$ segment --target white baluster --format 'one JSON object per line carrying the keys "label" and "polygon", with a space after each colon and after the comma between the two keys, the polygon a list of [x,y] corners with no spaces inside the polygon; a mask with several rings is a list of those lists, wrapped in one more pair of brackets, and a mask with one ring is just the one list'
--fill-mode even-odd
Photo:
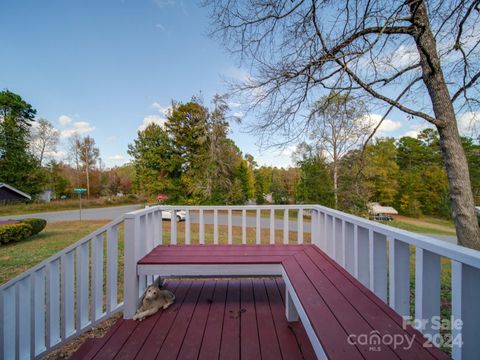
{"label": "white baluster", "polygon": [[161,211],[157,209],[153,212],[153,233],[154,247],[156,247],[162,243],[161,240],[162,224]]}
{"label": "white baluster", "polygon": [[270,209],[270,244],[275,244],[275,211],[274,209]]}
{"label": "white baluster", "polygon": [[335,259],[340,265],[344,266],[344,250],[343,245],[344,245],[342,220],[337,218],[334,218],[334,231],[335,245],[334,249],[335,255]]}
{"label": "white baluster", "polygon": [[135,313],[137,309],[138,295],[140,286],[137,271],[138,251],[137,243],[139,240],[139,231],[138,227],[139,223],[138,219],[139,215],[133,215],[127,214],[125,218],[124,253],[124,319],[131,319]]}
{"label": "white baluster", "polygon": [[355,235],[354,224],[348,222],[344,222],[344,247],[345,269],[348,271],[355,277]]}
{"label": "white baluster", "polygon": [[31,344],[32,329],[31,328],[31,302],[30,298],[31,290],[31,281],[30,277],[26,277],[17,282],[18,300],[18,328],[19,338],[17,339],[18,343],[18,353],[20,359],[26,359],[30,358],[31,350],[30,348]]}
{"label": "white baluster", "polygon": [[206,244],[205,243],[205,236],[204,217],[204,213],[202,209],[200,209],[199,212],[199,243],[202,245]]}
{"label": "white baluster", "polygon": [[75,281],[74,252],[72,251],[62,255],[61,260],[61,282],[62,300],[61,304],[62,310],[62,328],[61,335],[63,339],[68,337],[75,333],[75,316],[74,318],[75,310],[75,289],[74,287]]}
{"label": "white baluster", "polygon": [[327,250],[327,254],[332,258],[334,258],[334,234],[333,217],[330,215],[326,215],[326,222],[325,226],[326,230],[326,236],[327,244],[326,248]]}
{"label": "white baluster", "polygon": [[389,239],[389,251],[390,283],[389,281],[390,289],[390,306],[402,316],[407,316],[411,313],[409,307],[410,301],[410,262],[409,260],[410,252],[408,244],[396,239]]}
{"label": "white baluster", "polygon": [[191,243],[191,215],[190,210],[187,209],[186,212],[185,232],[185,243],[188,245],[192,244]]}
{"label": "white baluster", "polygon": [[303,230],[304,232],[303,225],[303,208],[299,208],[297,214],[297,243],[299,244],[303,244]]}
{"label": "white baluster", "polygon": [[103,259],[104,249],[103,238],[103,234],[98,234],[92,241],[92,268],[91,291],[92,302],[91,311],[91,320],[95,321],[101,317],[103,313]]}
{"label": "white baluster", "polygon": [[261,244],[261,210],[257,208],[256,213],[256,244]]}
{"label": "white baluster", "polygon": [[214,244],[218,244],[219,240],[218,225],[218,211],[216,208],[214,211]]}
{"label": "white baluster", "polygon": [[370,262],[370,286],[372,291],[385,302],[387,302],[387,262],[386,241],[387,239],[385,235],[369,230],[370,252],[369,258]]}
{"label": "white baluster", "polygon": [[357,264],[356,275],[357,279],[364,285],[370,289],[370,276],[369,243],[370,245],[369,236],[369,230],[366,228],[357,225],[357,232],[356,251],[355,256],[357,260]]}
{"label": "white baluster", "polygon": [[[430,339],[435,340],[439,331],[432,326],[432,317],[440,315],[440,256],[424,249],[416,247],[415,263],[415,318],[420,320],[423,319],[428,321],[423,328],[419,328],[420,331],[431,336]],[[438,346],[441,344],[435,344]]]}
{"label": "white baluster", "polygon": [[171,235],[170,244],[172,245],[176,245],[177,243],[177,220],[176,213],[175,209],[172,209],[171,212]]}
{"label": "white baluster", "polygon": [[288,208],[285,208],[284,210],[283,229],[283,240],[284,244],[288,244],[289,242],[289,212]]}
{"label": "white baluster", "polygon": [[313,244],[319,247],[320,247],[319,230],[319,213],[317,210],[313,209],[312,211],[311,209],[311,226],[310,230],[311,238],[311,244]]}
{"label": "white baluster", "polygon": [[244,208],[242,211],[242,244],[246,244],[247,243],[246,238],[247,231],[246,230],[246,211]]}
{"label": "white baluster", "polygon": [[[107,293],[106,302],[107,313],[109,313],[117,307],[118,297],[118,286],[117,282],[118,276],[118,226],[114,225],[107,230],[107,264],[106,289]],[[158,217],[154,219],[158,222]]]}
{"label": "white baluster", "polygon": [[52,347],[61,341],[60,332],[60,260],[54,260],[47,265],[47,286],[46,284],[47,292],[47,342],[49,347]]}
{"label": "white baluster", "polygon": [[18,310],[18,306],[16,288],[15,284],[3,290],[1,294],[1,299],[2,309],[0,326],[2,327],[3,341],[2,347],[3,359],[14,359],[18,353],[18,344],[16,340],[18,337],[18,325],[17,320]]}
{"label": "white baluster", "polygon": [[32,320],[33,322],[32,327],[34,330],[34,343],[32,347],[36,355],[46,350],[46,339],[45,328],[46,324],[45,313],[45,269],[41,268],[32,274],[32,280],[33,284],[32,291],[33,313]]}
{"label": "white baluster", "polygon": [[228,244],[232,244],[233,240],[232,231],[232,210],[230,209],[228,209]]}

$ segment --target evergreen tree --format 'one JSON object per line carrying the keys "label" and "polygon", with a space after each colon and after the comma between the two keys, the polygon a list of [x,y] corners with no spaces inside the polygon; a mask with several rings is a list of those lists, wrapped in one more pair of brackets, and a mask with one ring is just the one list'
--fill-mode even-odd
{"label": "evergreen tree", "polygon": [[7,90],[0,92],[0,182],[4,182],[29,194],[34,195],[42,191],[47,180],[46,174],[40,167],[38,162],[29,152],[29,139],[31,128],[36,112],[29,103],[25,101],[18,95]]}

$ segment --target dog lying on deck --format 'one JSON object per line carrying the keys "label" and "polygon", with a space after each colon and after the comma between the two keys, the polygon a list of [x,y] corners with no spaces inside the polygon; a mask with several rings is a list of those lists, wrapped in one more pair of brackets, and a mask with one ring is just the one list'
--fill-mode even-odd
{"label": "dog lying on deck", "polygon": [[153,315],[161,309],[167,309],[170,305],[174,303],[175,299],[175,295],[171,291],[167,290],[161,290],[164,284],[162,279],[159,277],[152,285],[148,286],[145,292],[140,301],[140,305],[135,315],[134,314],[133,320],[137,320],[142,321],[147,317]]}

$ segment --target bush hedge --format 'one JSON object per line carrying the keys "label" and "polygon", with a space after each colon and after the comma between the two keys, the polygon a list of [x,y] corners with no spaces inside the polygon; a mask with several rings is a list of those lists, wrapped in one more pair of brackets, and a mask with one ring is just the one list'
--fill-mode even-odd
{"label": "bush hedge", "polygon": [[32,235],[35,235],[42,231],[45,227],[47,223],[47,221],[43,219],[35,218],[28,218],[30,219],[26,219],[19,221],[22,223],[24,223],[30,225],[32,228]]}
{"label": "bush hedge", "polygon": [[8,224],[0,226],[0,243],[5,244],[12,242],[17,242],[22,241],[28,238],[32,235],[32,225],[25,223],[18,223],[14,224]]}

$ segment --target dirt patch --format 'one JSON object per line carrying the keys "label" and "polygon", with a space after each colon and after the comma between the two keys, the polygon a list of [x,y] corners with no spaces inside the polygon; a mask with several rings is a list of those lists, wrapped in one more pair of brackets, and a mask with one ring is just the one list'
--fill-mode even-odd
{"label": "dirt patch", "polygon": [[87,339],[94,338],[102,338],[107,332],[115,323],[122,315],[121,313],[115,315],[94,327],[80,336],[68,342],[68,343],[42,358],[40,359],[47,360],[51,360],[66,359],[72,356],[80,347]]}

